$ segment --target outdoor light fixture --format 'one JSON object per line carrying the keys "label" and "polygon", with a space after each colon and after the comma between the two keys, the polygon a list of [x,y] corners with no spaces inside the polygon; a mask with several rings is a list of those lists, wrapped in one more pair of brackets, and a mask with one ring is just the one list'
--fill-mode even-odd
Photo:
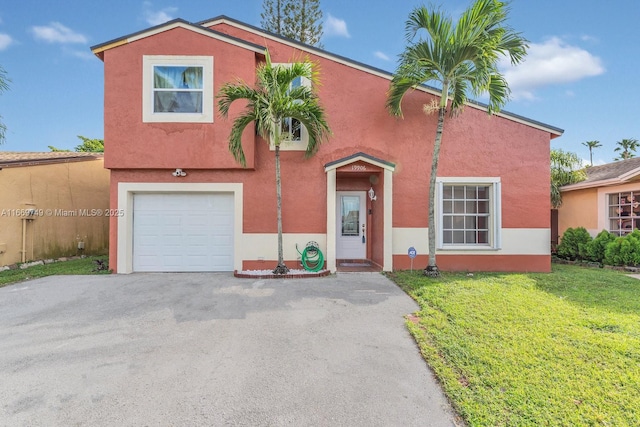
{"label": "outdoor light fixture", "polygon": [[184,177],[188,174],[186,172],[179,168],[178,168],[171,174],[175,177]]}
{"label": "outdoor light fixture", "polygon": [[377,195],[376,197],[375,192],[372,186],[368,192],[368,195],[371,201],[373,201],[377,199]]}

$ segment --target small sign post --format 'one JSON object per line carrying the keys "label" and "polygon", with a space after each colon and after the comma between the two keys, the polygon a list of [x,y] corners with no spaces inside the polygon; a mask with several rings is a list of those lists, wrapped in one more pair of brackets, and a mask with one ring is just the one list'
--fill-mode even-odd
{"label": "small sign post", "polygon": [[408,250],[408,255],[410,259],[411,265],[411,273],[413,270],[413,259],[417,256],[417,252],[415,248],[414,247],[410,247]]}

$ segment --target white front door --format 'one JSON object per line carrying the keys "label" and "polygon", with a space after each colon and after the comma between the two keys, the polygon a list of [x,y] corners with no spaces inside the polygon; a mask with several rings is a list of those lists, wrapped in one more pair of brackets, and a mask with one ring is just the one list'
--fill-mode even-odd
{"label": "white front door", "polygon": [[366,259],[366,192],[362,191],[343,191],[337,193],[336,211],[337,219],[336,259]]}

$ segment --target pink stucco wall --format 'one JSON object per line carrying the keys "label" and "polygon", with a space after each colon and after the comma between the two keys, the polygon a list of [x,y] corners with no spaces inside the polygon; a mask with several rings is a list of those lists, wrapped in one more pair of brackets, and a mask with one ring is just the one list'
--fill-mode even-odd
{"label": "pink stucco wall", "polygon": [[[224,141],[230,132],[232,122],[223,120],[217,113],[213,123],[206,124],[186,123],[142,123],[142,73],[143,55],[201,55],[214,57],[214,93],[217,93],[223,83],[239,78],[252,83],[255,79],[255,53],[182,28],[176,28],[104,52],[105,76],[105,105],[104,111],[105,133],[105,167],[113,169],[186,168],[239,168],[230,154]],[[249,168],[253,166],[254,135],[252,126],[244,135],[244,146]],[[235,115],[243,108],[239,103],[229,113]]]}
{"label": "pink stucco wall", "polygon": [[[179,167],[189,170],[189,174],[179,182],[244,182],[243,233],[276,233],[276,221],[274,156],[264,141],[249,131],[245,133],[244,147],[251,170],[241,170],[228,152],[227,141],[232,121],[222,119],[217,112],[213,124],[142,123],[141,100],[142,55],[214,55],[214,86],[216,94],[222,83],[241,78],[252,83],[256,63],[263,59],[252,51],[179,28],[105,51],[105,166],[112,169],[111,182],[112,209],[117,201],[118,182],[178,182],[167,170]],[[326,233],[326,163],[360,152],[394,163],[396,167],[393,179],[393,227],[427,227],[428,181],[437,116],[424,116],[422,105],[429,102],[433,96],[417,90],[407,94],[403,103],[404,119],[391,117],[384,107],[390,80],[326,59],[312,55],[227,25],[222,23],[214,29],[269,48],[274,63],[308,58],[318,64],[322,84],[317,88],[333,133],[314,158],[304,159],[302,152],[282,152],[283,232],[288,233]],[[507,228],[549,228],[549,133],[502,117],[488,115],[479,109],[467,107],[461,115],[446,120],[438,175],[442,177],[502,177],[502,225]],[[381,261],[382,213],[375,217],[369,256]],[[116,266],[116,221],[111,221],[111,265]],[[350,183],[342,180],[339,189],[369,189],[365,180],[354,180]],[[388,190],[379,185],[379,204]],[[231,113],[232,119],[242,106],[237,106]]]}

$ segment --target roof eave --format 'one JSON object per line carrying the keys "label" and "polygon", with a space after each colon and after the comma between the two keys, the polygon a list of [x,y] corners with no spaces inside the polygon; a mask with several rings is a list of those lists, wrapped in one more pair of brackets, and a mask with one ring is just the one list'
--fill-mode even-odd
{"label": "roof eave", "polygon": [[628,181],[635,177],[640,176],[640,167],[639,167],[622,174],[618,177],[619,179],[624,181]]}
{"label": "roof eave", "polygon": [[585,182],[581,182],[574,184],[566,185],[559,188],[561,192],[577,190],[592,188],[594,188],[611,185],[615,185],[625,183],[617,178],[613,178],[609,179],[596,181]]}
{"label": "roof eave", "polygon": [[63,157],[59,158],[39,159],[25,159],[5,161],[0,161],[0,169],[4,168],[8,168],[32,166],[77,162],[99,160],[104,158],[103,153],[96,153],[96,155]]}
{"label": "roof eave", "polygon": [[[316,55],[389,80],[393,79],[393,74],[381,69],[335,54],[326,51],[282,36],[245,23],[229,17],[225,15],[221,15],[204,21],[197,22],[196,25],[207,27],[222,23],[241,28],[245,30],[264,37]],[[560,136],[564,133],[563,129],[534,120],[506,111],[495,112],[494,115],[548,132],[551,140]],[[415,89],[431,94],[435,96],[440,96],[442,92],[438,89],[427,85],[421,85]],[[488,112],[488,105],[475,101],[469,101],[465,105]]]}
{"label": "roof eave", "polygon": [[560,188],[560,191],[569,191],[582,189],[591,188],[614,185],[619,185],[624,184],[630,182],[634,178],[640,177],[640,167],[624,173],[616,177],[594,181],[585,181],[574,184],[567,185]]}
{"label": "roof eave", "polygon": [[104,59],[104,52],[111,49],[139,40],[167,31],[177,28],[183,28],[200,34],[218,39],[261,54],[265,54],[266,48],[262,46],[207,28],[197,24],[192,24],[185,20],[178,18],[156,26],[137,32],[103,43],[90,47],[91,51],[102,60]]}

